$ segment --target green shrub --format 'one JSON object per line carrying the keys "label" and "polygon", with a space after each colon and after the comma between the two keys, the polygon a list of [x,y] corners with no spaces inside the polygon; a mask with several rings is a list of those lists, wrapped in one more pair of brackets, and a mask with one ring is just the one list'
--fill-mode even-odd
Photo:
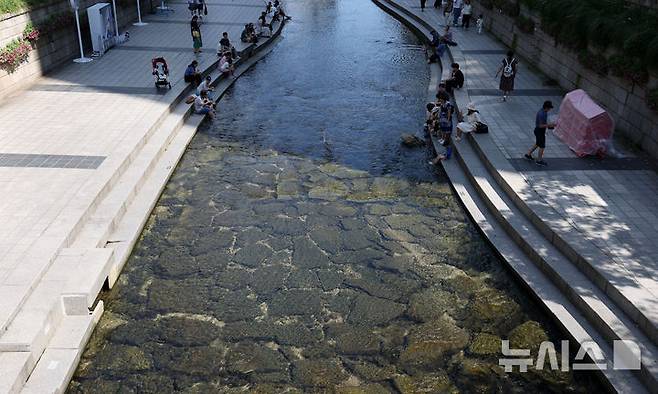
{"label": "green shrub", "polygon": [[599,75],[604,76],[608,74],[608,64],[607,60],[603,55],[595,53],[585,50],[579,52],[578,57],[580,63],[587,68],[594,71]]}
{"label": "green shrub", "polygon": [[52,2],[52,0],[0,0],[0,14],[13,13],[24,10],[35,8],[48,3]]}
{"label": "green shrub", "polygon": [[529,34],[533,34],[535,29],[535,22],[530,18],[523,15],[519,15],[516,19],[515,22],[517,27],[523,32]]}

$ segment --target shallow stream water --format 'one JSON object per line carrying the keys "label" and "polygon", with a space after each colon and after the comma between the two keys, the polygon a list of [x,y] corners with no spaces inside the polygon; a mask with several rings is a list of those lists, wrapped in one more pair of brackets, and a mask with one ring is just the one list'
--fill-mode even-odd
{"label": "shallow stream water", "polygon": [[167,186],[115,288],[103,296],[107,309],[89,344],[68,391],[73,392],[317,392],[362,393],[514,392],[581,391],[593,387],[588,378],[552,371],[504,374],[498,365],[501,338],[509,338],[513,347],[537,348],[542,339],[560,339],[497,258],[464,213],[443,174],[427,164],[429,150],[401,148],[400,134],[421,131],[426,88],[430,78],[420,44],[408,30],[367,0],[288,0],[288,13],[294,17],[274,51],[238,81],[221,103],[218,120],[204,123]]}

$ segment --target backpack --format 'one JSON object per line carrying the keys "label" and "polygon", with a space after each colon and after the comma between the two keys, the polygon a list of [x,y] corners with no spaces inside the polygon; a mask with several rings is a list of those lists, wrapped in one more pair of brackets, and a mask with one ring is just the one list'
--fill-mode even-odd
{"label": "backpack", "polygon": [[513,77],[514,73],[513,65],[515,61],[514,57],[511,62],[506,59],[504,59],[505,65],[503,69],[503,76],[507,78]]}

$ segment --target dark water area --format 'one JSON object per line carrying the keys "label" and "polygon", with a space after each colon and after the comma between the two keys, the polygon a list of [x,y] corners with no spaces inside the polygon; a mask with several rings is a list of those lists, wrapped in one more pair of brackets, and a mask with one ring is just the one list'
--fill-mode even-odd
{"label": "dark water area", "polygon": [[367,0],[287,1],[287,12],[294,17],[273,52],[242,77],[222,100],[218,119],[203,124],[168,184],[116,286],[102,296],[107,308],[91,339],[69,387],[69,392],[118,393],[167,392],[206,393],[300,393],[583,392],[597,388],[587,375],[531,370],[527,373],[504,373],[498,363],[502,339],[509,339],[513,347],[531,348],[535,355],[540,341],[562,339],[507,271],[467,217],[441,171],[428,165],[429,150],[401,148],[400,133],[420,133],[429,74],[420,44],[410,32]]}

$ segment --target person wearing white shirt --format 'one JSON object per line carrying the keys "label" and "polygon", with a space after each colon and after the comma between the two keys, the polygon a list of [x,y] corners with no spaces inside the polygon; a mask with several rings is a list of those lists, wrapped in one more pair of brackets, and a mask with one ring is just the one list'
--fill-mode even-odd
{"label": "person wearing white shirt", "polygon": [[454,0],[453,3],[453,24],[456,28],[458,25],[458,20],[461,15],[462,8],[463,4],[463,0]]}
{"label": "person wearing white shirt", "polygon": [[194,113],[202,115],[208,115],[211,119],[215,117],[214,105],[212,101],[208,99],[207,93],[204,90],[200,95],[196,97],[193,105],[194,107]]}
{"label": "person wearing white shirt", "polygon": [[207,75],[203,82],[197,87],[196,93],[198,97],[199,96],[204,92],[207,94],[210,99],[212,99],[212,92],[214,89],[211,85],[211,77]]}

